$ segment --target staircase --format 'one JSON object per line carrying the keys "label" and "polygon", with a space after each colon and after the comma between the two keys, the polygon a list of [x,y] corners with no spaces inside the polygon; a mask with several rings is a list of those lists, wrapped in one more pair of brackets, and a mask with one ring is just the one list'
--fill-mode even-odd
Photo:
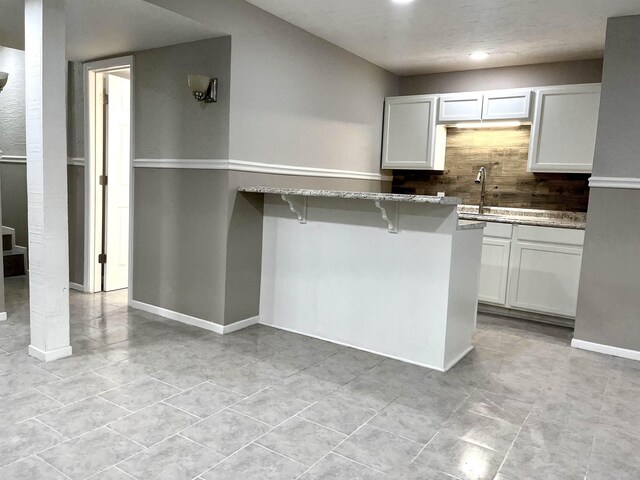
{"label": "staircase", "polygon": [[2,242],[3,258],[4,276],[9,277],[25,275],[27,263],[27,248],[15,244],[15,230],[12,228],[2,226]]}

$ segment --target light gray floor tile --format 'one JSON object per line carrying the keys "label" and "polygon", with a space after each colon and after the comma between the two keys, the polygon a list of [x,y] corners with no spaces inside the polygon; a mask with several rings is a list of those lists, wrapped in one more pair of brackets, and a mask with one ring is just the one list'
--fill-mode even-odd
{"label": "light gray floor tile", "polygon": [[109,402],[99,397],[91,397],[89,398],[45,414],[38,417],[38,419],[69,438],[72,438],[116,420],[128,414],[128,411]]}
{"label": "light gray floor tile", "polygon": [[277,378],[284,378],[299,372],[313,364],[303,357],[293,357],[285,353],[277,353],[268,357],[261,359],[246,367],[254,370],[257,373],[265,374]]}
{"label": "light gray floor tile", "polygon": [[591,457],[589,461],[587,479],[592,480],[603,480],[613,478],[617,480],[630,480],[640,478],[640,459],[637,454],[640,443],[640,436],[603,425],[597,428]]}
{"label": "light gray floor tile", "polygon": [[382,473],[365,466],[357,463],[345,457],[330,453],[299,478],[302,480],[339,480],[347,478],[351,480],[380,480],[386,477]]}
{"label": "light gray floor tile", "polygon": [[178,388],[186,390],[197,386],[209,380],[209,371],[187,367],[185,368],[173,368],[166,370],[162,370],[150,375],[152,377]]}
{"label": "light gray floor tile", "polygon": [[425,465],[438,471],[446,473],[463,480],[490,480],[494,478],[503,459],[504,455],[455,438],[451,438],[438,434],[414,460],[420,465]]}
{"label": "light gray floor tile", "polygon": [[319,379],[343,385],[353,380],[367,369],[351,365],[345,365],[338,359],[334,359],[330,357],[304,370],[304,373],[315,377]]}
{"label": "light gray floor tile", "polygon": [[562,452],[555,452],[539,449],[528,445],[524,445],[516,441],[510,450],[500,471],[508,477],[521,478],[525,478],[528,480],[555,480],[580,479],[584,478],[587,466],[585,461],[576,463],[575,459],[568,457]]}
{"label": "light gray floor tile", "polygon": [[224,410],[185,430],[182,434],[186,437],[196,442],[214,450],[225,456],[227,456],[244,447],[270,430],[269,426],[256,420],[235,412],[228,410]]}
{"label": "light gray floor tile", "polygon": [[237,369],[223,370],[210,375],[209,377],[212,383],[245,395],[251,395],[273,384],[278,383],[279,379],[275,377],[262,373],[256,372],[250,369],[238,368]]}
{"label": "light gray floor tile", "polygon": [[109,425],[110,428],[132,440],[147,447],[159,442],[188,427],[197,421],[198,418],[171,406],[160,403],[143,409],[135,413],[114,422]]}
{"label": "light gray floor tile", "polygon": [[521,426],[511,424],[505,421],[488,417],[470,412],[455,413],[441,428],[441,433],[447,436],[458,438],[467,442],[505,454],[515,439]]}
{"label": "light gray floor tile", "polygon": [[522,425],[524,421],[532,409],[532,405],[527,403],[522,402],[481,390],[476,390],[463,404],[458,411],[466,411],[505,421],[515,425]]}
{"label": "light gray floor tile", "polygon": [[319,379],[311,375],[307,374],[303,371],[286,378],[278,383],[273,385],[272,388],[286,392],[308,402],[315,402],[330,394],[342,386],[342,385],[325,380]]}
{"label": "light gray floor tile", "polygon": [[62,404],[33,389],[28,389],[12,396],[0,399],[0,427],[8,426],[18,422],[58,408],[63,405]]}
{"label": "light gray floor tile", "polygon": [[90,477],[89,480],[131,480],[133,477],[126,473],[116,467],[111,467],[95,475]]}
{"label": "light gray floor tile", "polygon": [[388,406],[368,422],[369,424],[398,435],[403,436],[423,444],[427,443],[437,433],[439,429],[447,420],[449,415],[442,415],[436,411],[420,410],[395,402]]}
{"label": "light gray floor tile", "polygon": [[142,452],[118,465],[125,472],[140,480],[148,479],[159,480],[190,480],[209,469],[214,465],[221,461],[224,457],[200,445],[180,436],[174,436]]}
{"label": "light gray floor tile", "polygon": [[112,364],[93,370],[97,374],[107,378],[119,384],[126,384],[143,378],[156,372],[157,370],[152,366],[151,366],[127,360],[118,363]]}
{"label": "light gray floor tile", "polygon": [[42,369],[63,378],[69,377],[105,366],[107,362],[91,354],[80,354],[50,362],[44,363],[38,366]]}
{"label": "light gray floor tile", "polygon": [[407,467],[424,446],[424,445],[369,425],[365,425],[336,448],[336,452],[346,457],[380,471],[388,472]]}
{"label": "light gray floor tile", "polygon": [[12,337],[0,338],[0,349],[6,352],[11,353],[27,349],[30,343],[30,334],[25,334],[18,336]]}
{"label": "light gray floor tile", "polygon": [[30,457],[14,463],[6,467],[0,469],[0,478],[3,480],[66,480],[68,478],[38,457]]}
{"label": "light gray floor tile", "polygon": [[205,480],[267,480],[271,479],[278,480],[295,480],[305,471],[307,467],[290,459],[255,444],[251,444],[228,458],[201,476]]}
{"label": "light gray floor tile", "polygon": [[121,435],[105,427],[101,427],[86,434],[66,442],[39,454],[43,459],[74,480],[84,479],[101,471],[139,452],[143,448]]}
{"label": "light gray floor tile", "polygon": [[263,446],[305,465],[311,466],[339,444],[346,437],[343,435],[300,418],[294,417],[255,442]]}
{"label": "light gray floor tile", "polygon": [[316,403],[299,414],[299,416],[306,419],[317,423],[347,435],[350,434],[370,419],[377,413],[376,410],[371,409],[349,402],[337,397],[329,396]]}
{"label": "light gray floor tile", "polygon": [[50,428],[34,419],[30,419],[10,427],[3,428],[0,438],[0,467],[37,453],[48,448],[58,444],[66,439],[61,435],[55,432]]}
{"label": "light gray floor tile", "polygon": [[177,395],[166,400],[165,403],[175,406],[201,418],[207,417],[245,398],[244,395],[239,394],[210,383],[205,383]]}
{"label": "light gray floor tile", "polygon": [[147,377],[142,379],[107,392],[101,396],[106,399],[131,411],[136,411],[181,392],[182,391],[150,377]]}
{"label": "light gray floor tile", "polygon": [[91,372],[87,372],[52,383],[38,387],[39,391],[64,404],[69,404],[106,391],[118,386],[118,384]]}
{"label": "light gray floor tile", "polygon": [[[428,466],[415,463],[411,463],[408,467],[399,471],[390,473],[386,478],[389,480],[457,480],[457,478],[445,473],[435,470]],[[492,480],[498,480],[497,476],[496,478]]]}
{"label": "light gray floor tile", "polygon": [[33,366],[28,367],[24,366],[13,374],[14,370],[10,369],[8,374],[0,376],[0,398],[16,394],[25,390],[58,381],[60,378]]}
{"label": "light gray floor tile", "polygon": [[242,413],[272,426],[278,425],[309,406],[309,403],[277,390],[270,389],[266,389],[251,396],[233,405],[232,410]]}
{"label": "light gray floor tile", "polygon": [[367,408],[381,410],[391,403],[399,396],[400,392],[399,388],[395,386],[393,382],[387,382],[375,377],[371,377],[362,375],[356,378],[333,393],[333,395]]}

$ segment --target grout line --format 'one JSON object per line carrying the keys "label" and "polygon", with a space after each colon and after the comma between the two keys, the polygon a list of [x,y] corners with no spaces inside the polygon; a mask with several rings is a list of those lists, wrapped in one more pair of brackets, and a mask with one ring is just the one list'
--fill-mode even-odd
{"label": "grout line", "polygon": [[[67,479],[72,480],[71,477],[70,477],[63,472],[47,461],[43,458],[36,455],[32,455],[35,456],[49,466],[62,475]],[[29,458],[31,457],[26,457]]]}
{"label": "grout line", "polygon": [[433,436],[421,449],[412,460],[410,463],[414,463],[415,461],[420,455],[427,447],[440,433],[438,430]]}
{"label": "grout line", "polygon": [[299,413],[294,415],[294,417],[296,417],[308,422],[316,425],[323,428],[331,431],[335,433],[339,434],[343,436],[347,436],[348,434],[339,431],[322,424],[319,423],[304,417],[300,417]]}
{"label": "grout line", "polygon": [[334,451],[330,451],[326,456],[327,456],[331,454],[344,458],[352,462],[377,472],[383,474],[384,474],[384,472],[375,468],[347,457],[341,454]]}
{"label": "grout line", "polygon": [[135,480],[135,477],[126,472],[120,468],[116,465],[111,466],[116,470],[120,472],[128,477],[129,477]]}
{"label": "grout line", "polygon": [[33,420],[36,421],[45,426],[56,433],[66,439],[59,443],[63,443],[71,439],[57,430],[36,417],[34,417]]}

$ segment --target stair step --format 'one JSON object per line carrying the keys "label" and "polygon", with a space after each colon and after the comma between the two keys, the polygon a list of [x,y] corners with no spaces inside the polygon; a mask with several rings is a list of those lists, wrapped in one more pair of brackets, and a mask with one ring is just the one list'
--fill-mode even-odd
{"label": "stair step", "polygon": [[9,277],[25,275],[25,263],[23,254],[12,254],[8,255],[4,255],[3,258],[4,276]]}
{"label": "stair step", "polygon": [[13,246],[12,243],[12,235],[10,234],[3,234],[2,237],[2,250],[4,251],[8,251],[12,250]]}

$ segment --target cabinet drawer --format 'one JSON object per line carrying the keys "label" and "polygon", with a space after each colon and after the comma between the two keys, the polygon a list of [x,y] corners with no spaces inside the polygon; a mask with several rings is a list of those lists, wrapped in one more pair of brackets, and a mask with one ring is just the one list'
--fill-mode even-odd
{"label": "cabinet drawer", "polygon": [[484,94],[483,111],[482,116],[483,120],[526,120],[530,118],[531,95],[531,90],[501,90],[503,91],[488,92]]}
{"label": "cabinet drawer", "polygon": [[554,244],[583,246],[584,242],[584,230],[579,230],[565,229],[559,228],[530,226],[518,225],[517,236],[518,240],[534,242],[550,243]]}
{"label": "cabinet drawer", "polygon": [[463,94],[445,95],[440,98],[439,122],[450,122],[476,120],[481,120],[482,114],[482,107],[483,97],[482,93],[476,94]]}
{"label": "cabinet drawer", "polygon": [[484,237],[491,237],[511,239],[513,231],[513,225],[511,224],[496,223],[492,222],[487,222],[484,232]]}

